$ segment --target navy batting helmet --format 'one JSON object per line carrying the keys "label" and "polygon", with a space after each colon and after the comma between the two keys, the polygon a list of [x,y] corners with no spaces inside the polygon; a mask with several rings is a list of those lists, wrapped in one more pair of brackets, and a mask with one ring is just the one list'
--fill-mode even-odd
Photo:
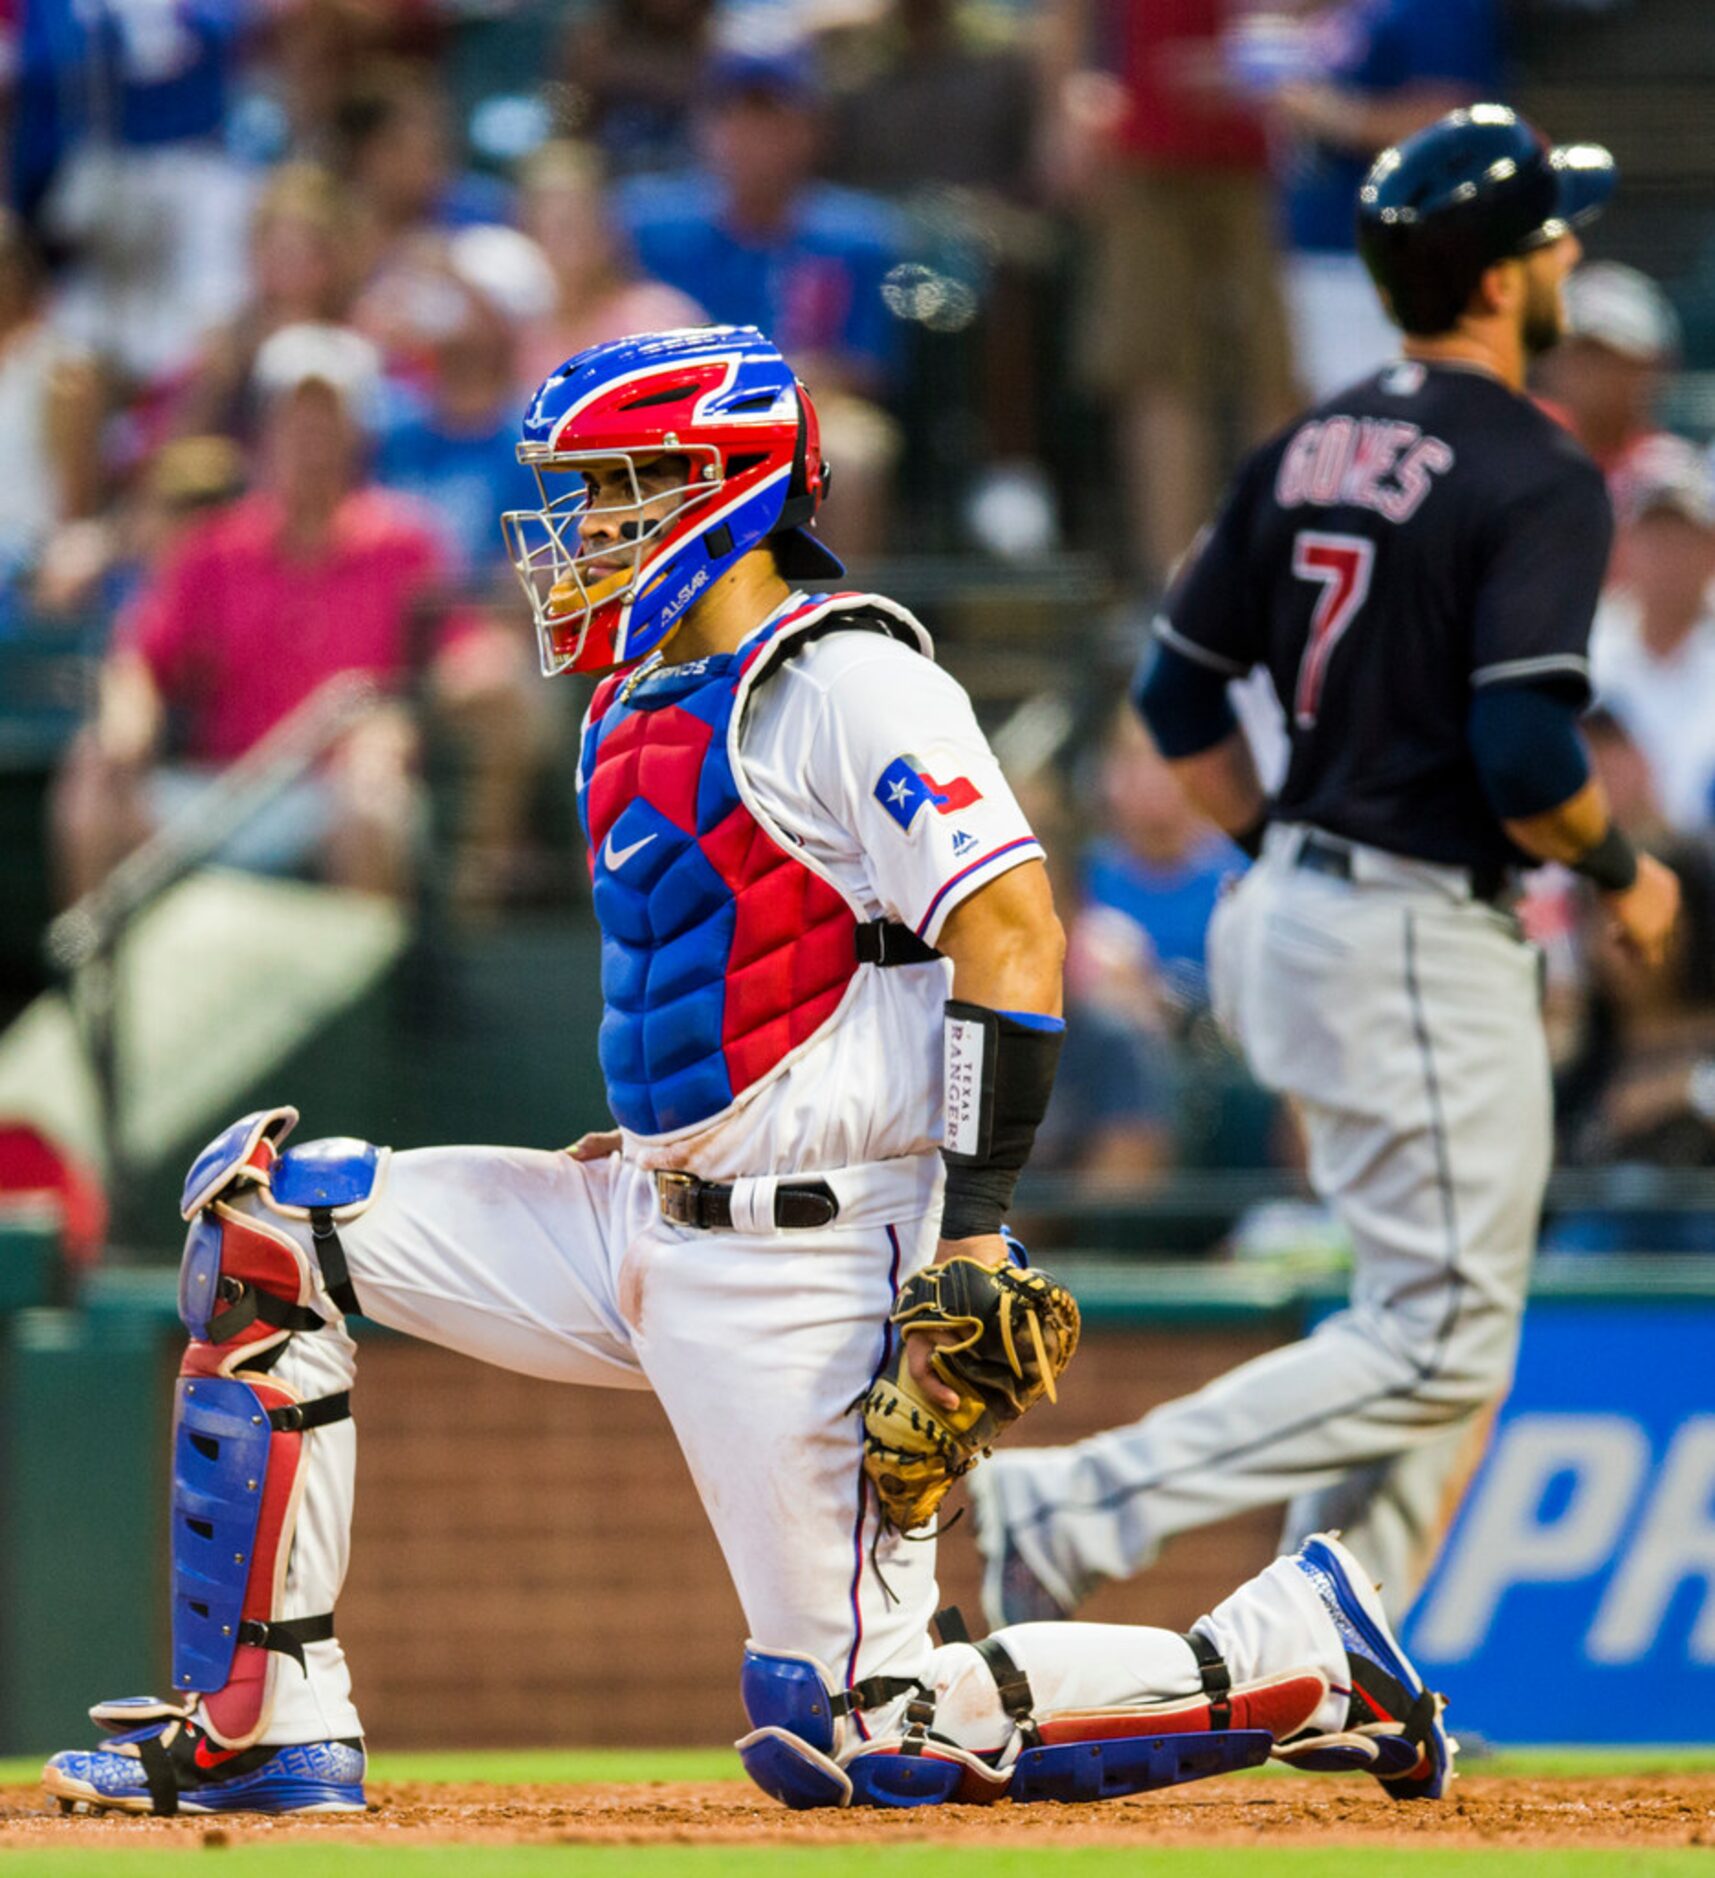
{"label": "navy batting helmet", "polygon": [[1377,158],[1358,193],[1357,216],[1358,249],[1397,323],[1408,333],[1428,336],[1454,327],[1486,267],[1549,244],[1595,215],[1613,191],[1617,174],[1610,152],[1594,143],[1554,147],[1511,109],[1480,103],[1451,113]]}

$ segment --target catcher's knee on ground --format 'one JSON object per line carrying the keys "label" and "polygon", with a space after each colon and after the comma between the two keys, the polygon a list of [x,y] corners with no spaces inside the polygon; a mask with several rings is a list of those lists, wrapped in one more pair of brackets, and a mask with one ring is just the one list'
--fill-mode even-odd
{"label": "catcher's knee on ground", "polygon": [[[1184,1699],[1037,1712],[1029,1680],[997,1637],[973,1644],[960,1635],[936,1652],[934,1684],[879,1676],[842,1690],[814,1657],[747,1645],[740,1687],[752,1730],[736,1744],[747,1773],[768,1795],[795,1809],[864,1805],[906,1807],[949,1803],[1094,1801],[1182,1783],[1266,1761],[1276,1743],[1303,1730],[1328,1693],[1327,1678],[1315,1670],[1294,1671],[1235,1686],[1217,1652],[1199,1635],[1185,1638],[1198,1659],[1202,1691]],[[892,1725],[868,1735],[856,1724],[859,1714]],[[950,1729],[936,1726],[941,1716],[957,1717]],[[955,1614],[943,1628],[963,1632]]]}
{"label": "catcher's knee on ground", "polygon": [[[284,1657],[306,1674],[305,1648],[334,1636],[332,1606],[286,1617],[283,1606],[294,1534],[313,1463],[305,1435],[349,1420],[354,1360],[340,1320],[357,1308],[337,1228],[367,1208],[386,1171],[387,1151],[353,1140],[325,1141],[280,1153],[297,1113],[290,1108],[257,1112],[232,1125],[197,1158],[186,1183],[181,1207],[190,1227],[181,1271],[180,1311],[191,1338],[177,1382],[171,1507],[173,1702],[187,1714],[200,1698],[205,1732],[227,1749],[248,1747],[266,1730]],[[293,1362],[286,1353],[302,1334],[319,1337],[315,1364]],[[313,1380],[312,1395],[282,1372]],[[314,1257],[300,1242],[307,1224]]]}

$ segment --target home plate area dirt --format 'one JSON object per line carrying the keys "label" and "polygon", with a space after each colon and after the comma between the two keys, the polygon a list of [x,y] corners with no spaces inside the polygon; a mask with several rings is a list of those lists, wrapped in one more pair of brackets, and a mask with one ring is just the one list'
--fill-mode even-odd
{"label": "home plate area dirt", "polygon": [[946,1807],[930,1810],[789,1813],[735,1783],[658,1783],[599,1786],[373,1783],[367,1815],[285,1820],[246,1817],[155,1819],[63,1814],[38,1788],[0,1791],[0,1847],[115,1844],[173,1840],[232,1844],[304,1836],[357,1841],[495,1843],[828,1843],[895,1839],[1004,1844],[1192,1845],[1308,1842],[1466,1846],[1715,1846],[1715,1774],[1518,1779],[1480,1776],[1461,1780],[1442,1804],[1398,1805],[1358,1779],[1246,1779],[1082,1807]]}

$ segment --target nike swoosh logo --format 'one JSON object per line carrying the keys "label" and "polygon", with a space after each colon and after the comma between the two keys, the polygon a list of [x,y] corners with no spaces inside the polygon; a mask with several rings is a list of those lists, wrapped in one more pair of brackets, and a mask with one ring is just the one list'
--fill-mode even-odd
{"label": "nike swoosh logo", "polygon": [[654,832],[647,834],[621,850],[614,847],[610,830],[605,846],[603,857],[605,866],[611,871],[617,871],[633,856],[657,837]]}

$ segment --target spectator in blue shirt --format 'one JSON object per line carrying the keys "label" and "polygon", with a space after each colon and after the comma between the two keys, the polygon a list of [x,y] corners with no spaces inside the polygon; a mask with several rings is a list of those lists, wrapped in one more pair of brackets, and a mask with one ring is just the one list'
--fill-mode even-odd
{"label": "spectator in blue shirt", "polygon": [[814,180],[821,122],[821,97],[807,52],[770,57],[722,55],[708,69],[701,133],[704,166],[671,178],[638,177],[622,187],[618,202],[644,271],[700,301],[714,321],[756,324],[769,333],[816,391],[837,388],[873,396],[888,391],[898,363],[898,325],[881,296],[885,276],[900,258],[901,241],[896,213],[877,198]]}
{"label": "spectator in blue shirt", "polygon": [[1101,759],[1100,792],[1104,833],[1084,850],[1082,874],[1083,911],[1074,941],[1078,967],[1098,982],[1096,993],[1104,1003],[1142,1009],[1166,1029],[1176,1029],[1207,1006],[1205,939],[1209,921],[1224,883],[1245,866],[1232,842],[1192,811],[1134,711],[1123,705],[1115,714]]}
{"label": "spectator in blue shirt", "polygon": [[[1133,1010],[1083,996],[1074,972],[1068,972],[1065,1045],[1053,1095],[1037,1137],[1032,1165],[1040,1173],[1074,1177],[1083,1197],[1138,1193],[1173,1167],[1176,1150],[1176,1109],[1182,1081],[1167,1042]],[[1052,770],[1041,769],[1012,778],[1018,799],[1043,845],[1050,874],[1071,908],[1065,886],[1077,877],[1075,822],[1066,793]]]}
{"label": "spectator in blue shirt", "polygon": [[1300,376],[1313,401],[1322,399],[1398,355],[1398,335],[1386,320],[1355,249],[1354,208],[1358,188],[1374,155],[1456,107],[1498,94],[1503,79],[1502,25],[1498,0],[1348,0],[1313,14],[1307,24],[1305,73],[1274,93],[1277,119],[1291,138],[1283,179],[1289,252],[1287,286]]}
{"label": "spectator in blue shirt", "polygon": [[155,0],[152,5],[88,4],[86,0],[32,0],[22,9],[12,93],[9,178],[14,204],[61,256],[54,324],[132,384],[157,385],[187,367],[204,332],[233,314],[245,295],[244,258],[252,181],[223,147],[222,131],[240,39],[257,14],[256,0]]}
{"label": "spectator in blue shirt", "polygon": [[704,164],[677,177],[636,177],[621,188],[617,206],[643,271],[699,301],[713,321],[756,324],[774,338],[816,397],[830,459],[840,464],[830,528],[850,557],[873,551],[881,538],[880,493],[897,452],[897,433],[877,406],[895,389],[900,362],[900,330],[883,288],[905,245],[897,213],[877,198],[817,181],[813,173],[821,131],[822,94],[807,49],[765,56],[724,54],[708,67],[699,132]]}
{"label": "spectator in blue shirt", "polygon": [[509,221],[511,193],[498,179],[463,168],[451,101],[435,67],[406,60],[379,60],[357,68],[337,98],[332,115],[329,161],[360,201],[370,224],[370,253],[365,257],[372,270],[384,267],[424,232]]}
{"label": "spectator in blue shirt", "polygon": [[517,420],[523,394],[517,375],[520,331],[551,309],[555,284],[545,256],[531,239],[508,227],[479,225],[450,236],[440,254],[377,286],[376,295],[397,308],[396,342],[409,327],[432,361],[427,385],[419,392],[395,387],[393,411],[382,429],[375,466],[377,482],[417,497],[428,507],[454,573],[469,585],[488,585],[506,566],[497,516],[507,510],[537,505],[534,478],[516,461]]}

